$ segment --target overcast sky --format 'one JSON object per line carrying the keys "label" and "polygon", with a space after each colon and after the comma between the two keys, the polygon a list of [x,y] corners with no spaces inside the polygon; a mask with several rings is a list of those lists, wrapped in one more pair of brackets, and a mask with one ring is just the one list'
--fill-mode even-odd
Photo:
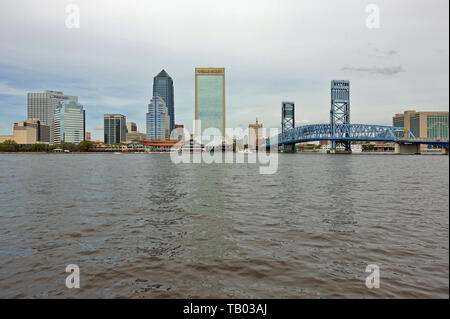
{"label": "overcast sky", "polygon": [[[344,1],[328,0],[273,0],[129,0],[117,1],[45,0],[33,1],[8,0],[0,2],[0,135],[11,135],[13,122],[27,119],[26,93],[47,90],[58,90],[78,96],[87,113],[87,128],[95,139],[103,140],[103,113],[120,113],[138,124],[138,130],[145,133],[145,115],[152,92],[152,78],[165,68],[175,82],[175,122],[191,128],[194,115],[194,68],[207,66],[226,67],[226,106],[228,127],[246,127],[258,117],[265,127],[279,127],[281,100],[295,101],[297,124],[325,123],[329,121],[331,79],[347,79],[351,81],[351,122],[391,125],[393,115],[408,109],[425,110],[448,110],[449,92],[449,27],[449,0],[348,0]],[[80,9],[80,29],[66,27],[66,4],[77,4]],[[372,2],[380,7],[380,28],[368,28],[366,6]]]}

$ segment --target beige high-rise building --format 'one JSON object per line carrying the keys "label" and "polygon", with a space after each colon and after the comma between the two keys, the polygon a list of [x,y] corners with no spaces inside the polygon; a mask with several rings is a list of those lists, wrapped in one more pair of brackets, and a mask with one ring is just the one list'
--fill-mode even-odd
{"label": "beige high-rise building", "polygon": [[256,123],[254,124],[249,124],[249,133],[248,148],[253,150],[257,149],[264,143],[263,132],[263,125],[259,123],[258,122],[258,118],[256,118]]}
{"label": "beige high-rise building", "polygon": [[85,140],[87,141],[91,141],[91,132],[85,132]]}

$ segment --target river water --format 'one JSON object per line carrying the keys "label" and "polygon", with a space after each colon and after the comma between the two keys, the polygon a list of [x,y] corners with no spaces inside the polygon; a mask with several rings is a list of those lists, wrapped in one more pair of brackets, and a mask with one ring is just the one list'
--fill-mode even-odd
{"label": "river water", "polygon": [[[279,154],[277,172],[272,175],[260,175],[256,164],[173,164],[168,154],[72,154],[26,155],[0,154],[0,298],[61,298],[72,297],[95,298],[233,298],[449,298],[449,157],[440,155],[404,156],[372,154],[336,155],[318,154]],[[67,289],[65,267],[75,263],[80,269],[80,289]],[[366,267],[370,264],[378,265],[380,288],[366,288]]]}

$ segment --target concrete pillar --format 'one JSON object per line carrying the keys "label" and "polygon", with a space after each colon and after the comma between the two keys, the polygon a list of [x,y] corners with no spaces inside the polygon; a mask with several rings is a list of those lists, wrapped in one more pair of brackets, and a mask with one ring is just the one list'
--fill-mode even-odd
{"label": "concrete pillar", "polygon": [[295,153],[296,151],[296,149],[295,144],[290,144],[288,145],[284,145],[284,152],[289,153]]}
{"label": "concrete pillar", "polygon": [[395,146],[395,154],[408,155],[420,154],[420,144],[416,144],[408,143],[409,144],[401,143],[396,143]]}

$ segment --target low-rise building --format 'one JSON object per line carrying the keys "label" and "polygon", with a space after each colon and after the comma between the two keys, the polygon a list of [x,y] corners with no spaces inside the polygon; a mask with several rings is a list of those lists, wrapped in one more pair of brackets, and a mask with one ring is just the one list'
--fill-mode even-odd
{"label": "low-rise building", "polygon": [[14,123],[13,132],[13,140],[18,144],[27,144],[46,143],[50,143],[50,126],[45,124],[39,119],[30,119],[23,121]]}
{"label": "low-rise building", "polygon": [[[414,110],[409,110],[401,114],[396,114],[393,118],[393,127],[404,127],[409,129],[416,138],[429,139],[448,139],[449,135],[449,111],[421,112],[417,112]],[[427,145],[422,145],[421,148],[423,150],[427,148]]]}
{"label": "low-rise building", "polygon": [[14,140],[13,136],[11,135],[3,135],[5,136],[0,136],[0,143],[2,143],[9,140]]}
{"label": "low-rise building", "polygon": [[147,136],[145,133],[143,133],[135,131],[136,132],[130,132],[126,133],[126,143],[129,143],[136,140],[145,140]]}
{"label": "low-rise building", "polygon": [[137,126],[135,122],[126,122],[126,125],[127,133],[137,132]]}

